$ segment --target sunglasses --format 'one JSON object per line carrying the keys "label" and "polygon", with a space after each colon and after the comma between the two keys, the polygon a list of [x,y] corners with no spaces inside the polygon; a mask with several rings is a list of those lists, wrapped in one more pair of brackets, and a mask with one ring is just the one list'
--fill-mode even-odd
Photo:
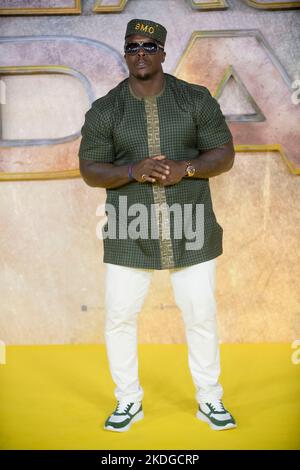
{"label": "sunglasses", "polygon": [[140,49],[142,48],[146,54],[155,54],[157,53],[159,49],[164,50],[164,47],[154,42],[129,42],[131,43],[126,43],[124,47],[124,52],[129,55],[133,55],[137,54]]}

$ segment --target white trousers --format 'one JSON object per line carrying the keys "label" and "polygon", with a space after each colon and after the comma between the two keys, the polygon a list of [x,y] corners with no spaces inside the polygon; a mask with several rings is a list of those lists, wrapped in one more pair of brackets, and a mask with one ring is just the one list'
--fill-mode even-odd
{"label": "white trousers", "polygon": [[[217,329],[215,292],[216,258],[209,261],[183,268],[169,269],[175,300],[177,305],[181,311],[184,322],[188,351],[188,364],[196,390],[196,398],[197,402],[214,400],[222,397],[223,391],[222,387],[218,381],[220,373],[220,362],[219,345]],[[106,310],[104,329],[106,348],[112,379],[116,385],[115,394],[118,401],[141,401],[144,395],[144,391],[140,384],[138,375],[137,336],[137,315],[141,309],[148,290],[153,272],[151,269],[138,269],[106,263],[106,272],[105,306]]]}

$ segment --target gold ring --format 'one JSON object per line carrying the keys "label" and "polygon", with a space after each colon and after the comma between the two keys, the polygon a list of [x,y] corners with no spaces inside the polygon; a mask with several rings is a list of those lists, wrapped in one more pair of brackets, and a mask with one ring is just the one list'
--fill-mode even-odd
{"label": "gold ring", "polygon": [[145,182],[147,177],[147,176],[148,175],[144,174],[141,176],[142,182]]}

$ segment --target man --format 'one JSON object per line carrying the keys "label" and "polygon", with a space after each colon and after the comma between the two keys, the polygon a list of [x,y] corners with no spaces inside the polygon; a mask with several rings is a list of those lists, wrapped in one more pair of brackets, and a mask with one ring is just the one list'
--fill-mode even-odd
{"label": "man", "polygon": [[[116,387],[117,407],[104,424],[104,429],[121,432],[127,431],[133,423],[143,418],[142,398],[144,393],[138,378],[136,319],[146,297],[153,269],[169,269],[176,302],[182,313],[185,325],[191,375],[195,384],[198,407],[196,416],[217,431],[237,426],[234,419],[221,402],[223,391],[219,382],[220,364],[216,317],[215,286],[215,258],[222,253],[222,229],[217,222],[213,211],[208,179],[231,169],[234,159],[232,137],[218,104],[205,87],[187,83],[163,72],[162,65],[166,55],[164,48],[167,31],[161,24],[148,20],[134,19],[128,23],[125,38],[124,55],[130,75],[106,95],[95,101],[86,115],[79,154],[81,175],[88,186],[106,188],[107,194],[106,204],[108,219],[104,229],[104,260],[106,264],[105,325],[105,339],[111,374]],[[132,217],[139,211],[143,216],[140,225]]]}

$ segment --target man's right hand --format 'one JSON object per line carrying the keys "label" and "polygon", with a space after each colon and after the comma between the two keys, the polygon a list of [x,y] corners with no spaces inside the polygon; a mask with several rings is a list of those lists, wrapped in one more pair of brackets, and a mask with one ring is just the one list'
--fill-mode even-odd
{"label": "man's right hand", "polygon": [[167,158],[163,155],[159,155],[154,157],[145,159],[133,165],[132,170],[132,176],[139,182],[143,183],[147,181],[153,183],[160,180],[165,180],[170,171],[170,166],[164,163],[163,164],[163,160]]}

